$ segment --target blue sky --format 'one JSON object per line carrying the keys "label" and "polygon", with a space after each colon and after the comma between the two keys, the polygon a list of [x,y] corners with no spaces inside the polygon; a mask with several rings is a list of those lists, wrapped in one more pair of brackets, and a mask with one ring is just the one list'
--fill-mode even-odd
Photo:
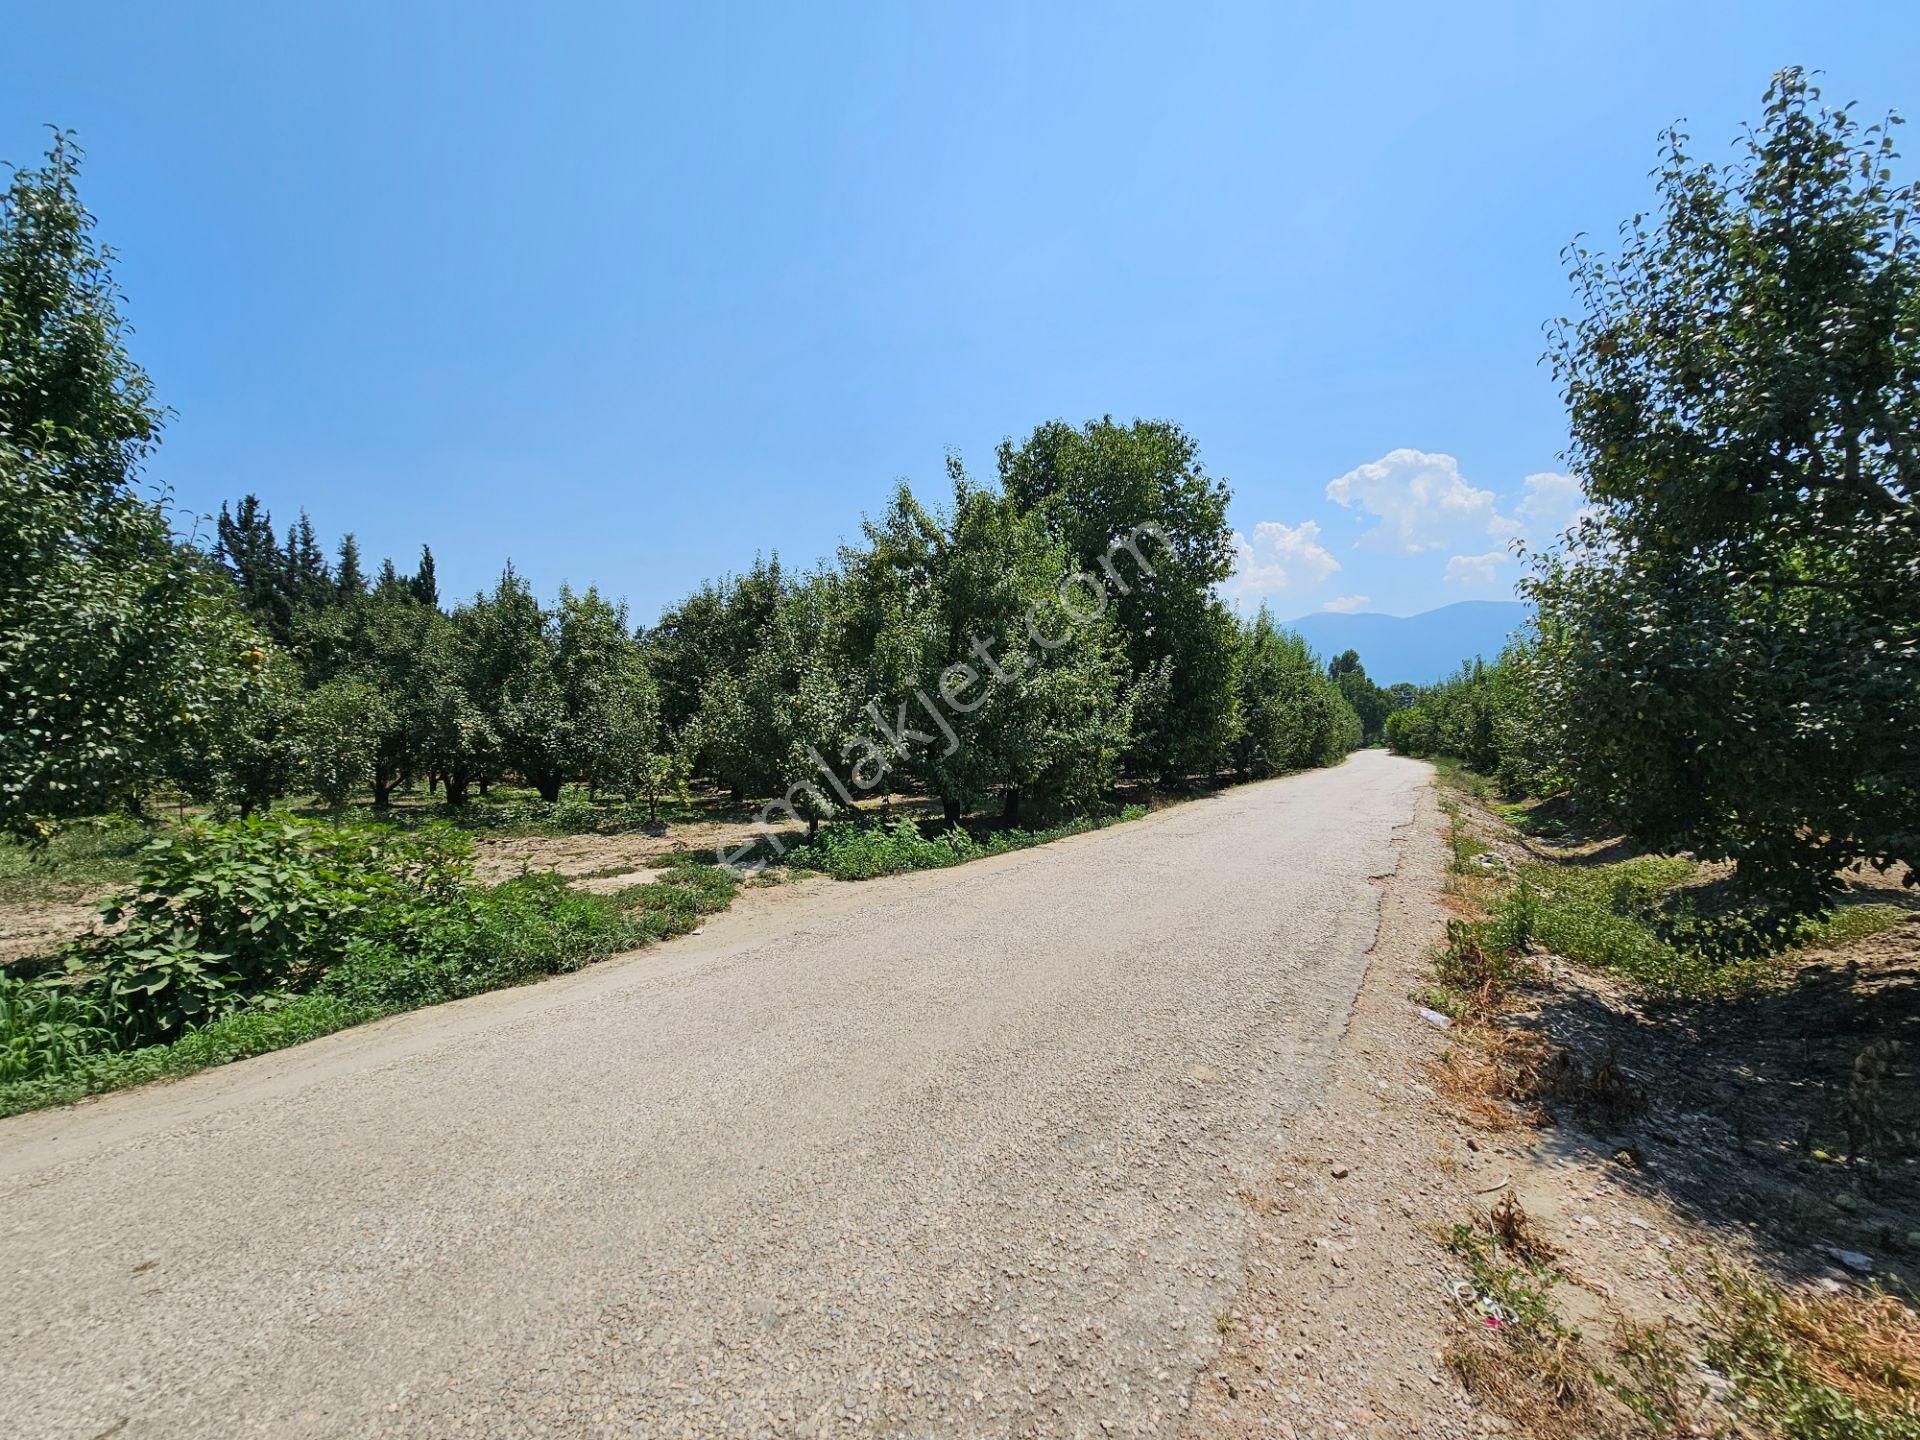
{"label": "blue sky", "polygon": [[88,152],[83,192],[120,259],[138,353],[176,414],[151,474],[200,512],[251,489],[283,520],[305,506],[326,538],[353,528],[371,556],[434,547],[445,593],[470,593],[510,558],[544,590],[596,582],[650,621],[663,603],[767,550],[801,564],[832,553],[902,477],[937,495],[947,447],[990,475],[996,441],[1051,417],[1171,417],[1198,437],[1208,469],[1231,480],[1244,560],[1233,597],[1289,616],[1331,605],[1403,613],[1510,592],[1505,537],[1550,528],[1579,502],[1558,471],[1565,434],[1539,327],[1568,304],[1560,246],[1646,205],[1659,131],[1678,118],[1715,154],[1757,110],[1770,71],[1792,62],[1823,69],[1829,98],[1913,109],[1920,6],[1887,4],[1512,6],[905,6],[87,5],[11,7],[0,52],[0,158],[31,162],[48,121],[75,129]]}

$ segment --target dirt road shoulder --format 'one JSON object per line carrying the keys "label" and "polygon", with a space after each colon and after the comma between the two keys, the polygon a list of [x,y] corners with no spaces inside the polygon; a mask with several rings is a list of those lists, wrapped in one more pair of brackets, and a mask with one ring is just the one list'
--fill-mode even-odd
{"label": "dirt road shoulder", "polygon": [[[1436,985],[1436,954],[1477,956],[1487,922],[1447,935],[1449,918],[1480,918],[1544,853],[1463,791],[1424,793],[1385,893],[1379,937],[1322,1102],[1304,1118],[1292,1150],[1242,1197],[1258,1217],[1240,1303],[1222,1319],[1223,1349],[1196,1386],[1188,1433],[1211,1436],[1526,1435],[1543,1439],[1747,1434],[1920,1435],[1920,1341],[1905,1271],[1920,1247],[1902,1138],[1920,1095],[1889,1058],[1903,1052],[1920,921],[1883,877],[1859,889],[1819,939],[1782,955],[1768,984],[1679,1006],[1527,940],[1501,988],[1471,996]],[[1552,871],[1537,895],[1579,894],[1567,871]],[[1422,996],[1462,1017],[1457,1023],[1421,1006]],[[1624,864],[1699,868],[1658,858]]]}
{"label": "dirt road shoulder", "polygon": [[1440,1354],[1453,1331],[1449,1288],[1454,1266],[1432,1236],[1484,1186],[1497,1180],[1502,1157],[1491,1147],[1469,1150],[1465,1135],[1441,1116],[1422,1068],[1446,1045],[1445,1035],[1423,1020],[1409,996],[1424,981],[1446,918],[1439,904],[1450,854],[1444,839],[1445,819],[1430,788],[1422,792],[1414,821],[1398,836],[1399,866],[1384,880],[1380,932],[1325,1097],[1303,1121],[1292,1153],[1277,1157],[1271,1175],[1242,1196],[1258,1217],[1240,1303],[1222,1322],[1226,1335],[1218,1361],[1196,1386],[1187,1433],[1206,1436],[1477,1435],[1488,1429]]}

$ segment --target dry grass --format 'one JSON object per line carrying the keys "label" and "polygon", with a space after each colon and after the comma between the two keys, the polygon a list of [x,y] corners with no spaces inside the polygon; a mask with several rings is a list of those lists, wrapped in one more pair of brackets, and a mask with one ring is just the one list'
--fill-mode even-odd
{"label": "dry grass", "polygon": [[1536,1233],[1518,1201],[1509,1192],[1486,1214],[1453,1228],[1442,1241],[1464,1266],[1477,1296],[1497,1302],[1504,1317],[1501,1324],[1478,1323],[1446,1345],[1442,1357],[1477,1401],[1506,1417],[1520,1434],[1549,1440],[1615,1434],[1621,1430],[1604,1391],[1596,1384],[1578,1335],[1564,1327],[1555,1315],[1548,1293],[1559,1276],[1552,1266],[1554,1248]]}
{"label": "dry grass", "polygon": [[1445,1050],[1424,1068],[1436,1091],[1468,1121],[1485,1130],[1507,1131],[1540,1125],[1546,1119],[1535,1102],[1541,1091],[1539,1075],[1550,1054],[1550,1047],[1534,1033],[1492,1025],[1469,1023],[1456,1027],[1462,1042]]}
{"label": "dry grass", "polygon": [[1443,1358],[1479,1404],[1505,1417],[1513,1433],[1550,1440],[1669,1437],[1728,1433],[1716,1427],[1699,1428],[1699,1410],[1705,1395],[1671,1321],[1656,1328],[1621,1320],[1604,1346],[1563,1325],[1555,1312],[1550,1293],[1562,1275],[1557,1248],[1540,1235],[1515,1196],[1507,1190],[1487,1213],[1441,1237],[1446,1247],[1463,1262],[1477,1294],[1498,1301],[1506,1317],[1501,1325],[1475,1324],[1444,1347]]}
{"label": "dry grass", "polygon": [[1802,1380],[1832,1390],[1868,1410],[1920,1422],[1920,1318],[1896,1297],[1876,1292],[1819,1294],[1786,1289],[1753,1272],[1722,1266],[1712,1271],[1713,1292],[1707,1302],[1707,1318],[1736,1355],[1771,1358],[1780,1351]]}
{"label": "dry grass", "polygon": [[1570,1335],[1555,1335],[1522,1349],[1490,1331],[1483,1334],[1457,1337],[1443,1349],[1442,1358],[1477,1402],[1511,1421],[1515,1433],[1541,1440],[1586,1440],[1621,1432],[1605,1412],[1578,1344]]}

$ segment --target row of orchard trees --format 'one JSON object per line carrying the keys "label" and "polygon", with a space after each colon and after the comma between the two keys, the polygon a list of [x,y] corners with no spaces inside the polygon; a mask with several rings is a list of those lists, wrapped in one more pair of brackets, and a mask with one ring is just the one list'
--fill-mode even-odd
{"label": "row of orchard trees", "polygon": [[[219,552],[246,610],[272,635],[257,703],[194,758],[190,789],[252,808],[294,791],[340,802],[365,787],[381,807],[399,782],[423,778],[459,805],[475,782],[515,775],[552,800],[567,782],[655,798],[692,775],[712,780],[741,800],[779,796],[816,821],[862,790],[918,788],[939,799],[949,820],[992,807],[1006,821],[1082,810],[1099,802],[1120,774],[1272,773],[1335,761],[1360,741],[1362,726],[1336,680],[1266,614],[1243,623],[1211,595],[1224,566],[1224,489],[1200,474],[1190,441],[1171,425],[1098,423],[1081,430],[1052,426],[1003,458],[1001,487],[980,486],[950,461],[948,502],[928,508],[904,485],[836,564],[797,574],[771,560],[699,590],[644,632],[591,588],[545,609],[511,568],[493,590],[444,612],[435,602],[431,555],[407,578],[388,567],[367,583],[351,536],[328,565],[302,519],[284,546],[252,498],[221,518]],[[1062,470],[1098,446],[1106,452],[1097,488],[1080,472],[1023,504],[1007,479],[1039,442]],[[1151,519],[1103,541],[1110,520],[1082,521],[1086,490]],[[1192,518],[1195,495],[1213,512]]]}
{"label": "row of orchard trees", "polygon": [[60,136],[42,168],[16,171],[0,212],[0,824],[29,832],[40,818],[134,805],[160,787],[246,811],[298,793],[342,805],[363,791],[384,807],[399,784],[424,779],[457,805],[492,778],[517,777],[551,800],[569,783],[654,798],[690,774],[713,779],[743,799],[782,796],[815,821],[860,789],[922,787],[954,818],[995,806],[1009,821],[1093,805],[1123,771],[1163,778],[1235,770],[1251,776],[1331,762],[1359,742],[1362,726],[1338,683],[1265,615],[1244,623],[1216,598],[1232,562],[1226,486],[1203,471],[1190,437],[1166,422],[1047,424],[999,452],[997,485],[980,484],[950,461],[946,502],[929,507],[904,486],[835,562],[798,574],[769,561],[698,591],[645,631],[594,588],[545,604],[510,567],[490,592],[444,607],[429,551],[410,576],[387,562],[370,579],[350,534],[330,559],[304,515],[281,538],[255,498],[223,510],[209,551],[177,541],[164,509],[137,494],[138,469],[161,429],[148,380],[126,354],[115,288],[75,189],[78,151]]}
{"label": "row of orchard trees", "polygon": [[1332,762],[1359,742],[1359,723],[1298,638],[1276,630],[1266,614],[1243,624],[1212,593],[1229,566],[1224,487],[1201,472],[1190,440],[1170,424],[1099,422],[1080,428],[1044,425],[1021,447],[1002,447],[999,487],[982,486],[949,461],[950,500],[930,509],[904,485],[835,566],[795,577],[768,562],[738,580],[707,587],[667,613],[646,642],[666,724],[690,766],[744,796],[784,795],[795,788],[810,819],[825,797],[905,782],[941,799],[948,818],[996,805],[1007,822],[1093,805],[1123,771],[1159,777],[1234,770],[1258,775]]}
{"label": "row of orchard trees", "polygon": [[563,588],[555,605],[546,608],[510,565],[492,591],[443,610],[430,549],[409,577],[387,561],[371,582],[363,572],[354,536],[344,536],[330,565],[303,514],[282,545],[255,496],[219,516],[215,557],[227,572],[242,608],[270,639],[261,697],[234,725],[186,758],[182,779],[189,793],[253,810],[289,793],[309,793],[340,807],[357,792],[370,790],[375,808],[386,809],[396,785],[424,779],[453,805],[465,804],[474,785],[512,774],[552,801],[569,781],[601,789],[655,795],[671,779],[661,744],[657,696],[624,608],[590,588],[582,594]]}
{"label": "row of orchard trees", "polygon": [[396,786],[420,779],[443,789],[448,804],[463,804],[474,785],[512,774],[552,801],[569,781],[599,789],[656,795],[668,781],[670,758],[661,751],[657,696],[623,608],[594,591],[562,590],[555,606],[545,607],[510,566],[493,590],[444,612],[417,581],[387,575],[371,586],[332,584],[307,607],[290,611],[287,643],[270,642],[255,703],[182,760],[173,777],[191,794],[251,810],[289,793],[313,794],[339,807],[357,792],[370,790],[375,808],[386,808]]}
{"label": "row of orchard trees", "polygon": [[1468,669],[1386,722],[1389,742],[1415,753],[1453,753],[1537,791],[1558,793],[1652,847],[1732,860],[1750,888],[1801,906],[1821,903],[1842,868],[1861,861],[1920,873],[1920,233],[1920,186],[1895,184],[1891,132],[1825,106],[1800,72],[1776,76],[1764,114],[1733,166],[1697,163],[1673,135],[1659,175],[1660,205],[1624,226],[1618,255],[1568,252],[1585,314],[1558,327],[1553,355],[1592,512],[1526,582],[1537,623],[1497,666]]}

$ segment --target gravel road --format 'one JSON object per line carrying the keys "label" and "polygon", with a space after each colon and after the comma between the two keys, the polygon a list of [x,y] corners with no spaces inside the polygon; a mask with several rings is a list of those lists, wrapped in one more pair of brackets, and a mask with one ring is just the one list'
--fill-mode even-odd
{"label": "gravel road", "polygon": [[181,1082],[0,1123],[0,1422],[11,1437],[718,1434],[1123,1435],[1171,1432],[1240,1285],[1250,1214],[1235,1192],[1273,1168],[1291,1120],[1322,1087],[1377,926],[1380,891],[1428,767],[1366,751],[1338,768],[1237,789],[1116,828],[953,870],[813,891],[719,918],[704,935],[554,981],[416,1013]]}

